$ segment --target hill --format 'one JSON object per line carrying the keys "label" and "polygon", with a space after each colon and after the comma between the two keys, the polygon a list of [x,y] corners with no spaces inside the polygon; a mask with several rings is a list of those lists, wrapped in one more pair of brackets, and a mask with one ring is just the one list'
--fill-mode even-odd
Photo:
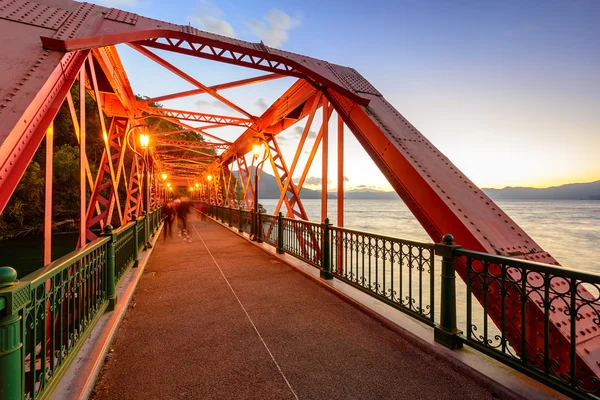
{"label": "hill", "polygon": [[[586,183],[576,183],[559,186],[540,189],[528,187],[506,187],[502,189],[495,189],[487,188],[481,189],[491,198],[495,200],[600,200],[600,181]],[[352,199],[385,200],[394,200],[400,198],[395,191],[382,191],[364,188],[345,191],[345,199]],[[278,199],[280,192],[275,177],[265,172],[261,175],[259,191],[261,199]],[[321,199],[321,191],[303,188],[301,194],[302,199]],[[336,192],[330,192],[327,198],[334,199],[338,198]],[[232,173],[237,177],[237,170]]]}
{"label": "hill", "polygon": [[502,189],[489,189],[484,188],[483,191],[494,200],[506,200],[510,199],[527,200],[600,200],[600,181],[594,181],[596,182],[566,184],[564,185],[540,189],[528,187],[506,187]]}

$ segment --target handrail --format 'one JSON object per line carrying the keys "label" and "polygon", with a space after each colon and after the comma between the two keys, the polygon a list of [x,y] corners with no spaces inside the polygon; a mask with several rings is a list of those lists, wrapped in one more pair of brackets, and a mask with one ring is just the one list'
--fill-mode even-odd
{"label": "handrail", "polygon": [[42,268],[32,272],[19,280],[22,283],[29,283],[33,286],[35,286],[51,277],[55,275],[68,265],[88,255],[101,246],[109,241],[109,238],[105,237],[100,237],[78,249],[61,257]]}
{"label": "handrail", "polygon": [[[0,346],[0,399],[46,398],[50,396],[68,365],[72,362],[87,336],[105,311],[114,309],[116,301],[115,290],[129,268],[136,265],[139,251],[149,239],[146,235],[152,235],[158,230],[161,220],[161,209],[156,209],[141,218],[137,218],[113,231],[110,225],[104,227],[105,232],[101,237],[37,270],[18,280],[5,281],[17,275],[11,267],[1,267],[3,279],[0,289],[0,337],[7,338]],[[142,243],[137,242],[142,233]]]}
{"label": "handrail", "polygon": [[457,257],[464,256],[469,256],[484,261],[503,264],[509,264],[524,267],[536,272],[545,273],[550,273],[556,276],[572,277],[578,279],[593,280],[600,283],[600,274],[577,269],[560,267],[549,264],[503,256],[462,249],[458,249],[454,251]]}

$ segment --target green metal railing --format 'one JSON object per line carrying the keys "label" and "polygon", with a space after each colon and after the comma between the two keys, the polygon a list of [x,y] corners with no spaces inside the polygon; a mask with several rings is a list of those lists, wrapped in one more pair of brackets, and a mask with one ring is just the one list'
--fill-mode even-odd
{"label": "green metal railing", "polygon": [[9,267],[0,267],[0,400],[33,399],[48,398],[87,337],[92,328],[105,311],[113,309],[116,303],[116,288],[128,269],[134,265],[140,248],[146,243],[147,236],[142,233],[148,230],[151,235],[159,228],[161,215],[159,209],[150,214],[150,218],[140,218],[113,231],[110,225],[106,226],[101,237],[35,272],[17,280],[15,270]]}
{"label": "green metal railing", "polygon": [[[260,214],[256,218],[252,212],[231,209],[234,227],[276,247],[279,253],[287,253],[320,269],[323,279],[337,278],[433,327],[435,341],[453,350],[465,344],[522,372],[571,397],[585,399],[600,399],[600,379],[595,375],[584,375],[582,365],[586,350],[577,346],[600,328],[600,275],[567,269],[545,264],[465,250],[455,243],[451,235],[445,235],[442,242],[437,244],[416,242],[332,226],[325,220],[323,224]],[[456,265],[464,266],[466,287],[456,290]],[[457,327],[457,299],[466,306],[466,321]],[[213,206],[209,209],[210,216],[222,218],[221,207]],[[550,316],[558,313],[564,316],[563,323],[551,323]],[[556,331],[557,327],[567,333],[568,342],[562,342]],[[441,258],[440,278],[436,277],[436,258]],[[538,337],[536,349],[531,344],[533,336]],[[439,299],[439,315],[436,308],[436,299]],[[564,360],[565,348],[569,358]]]}
{"label": "green metal railing", "polygon": [[[600,394],[600,381],[594,374],[583,374],[581,366],[588,350],[577,345],[586,341],[600,326],[600,279],[599,275],[523,260],[470,251],[458,248],[453,251],[455,263],[466,265],[466,333],[459,335],[464,343],[497,359],[573,397],[582,397]],[[562,330],[571,341],[563,341],[557,329]],[[533,346],[525,338],[537,337],[537,345]],[[550,317],[560,317],[561,322],[552,324]],[[562,360],[566,351],[569,355],[568,360]]]}
{"label": "green metal railing", "polygon": [[331,273],[336,277],[360,289],[430,325],[434,326],[435,279],[434,245],[367,233],[338,227],[330,227],[331,256]]}

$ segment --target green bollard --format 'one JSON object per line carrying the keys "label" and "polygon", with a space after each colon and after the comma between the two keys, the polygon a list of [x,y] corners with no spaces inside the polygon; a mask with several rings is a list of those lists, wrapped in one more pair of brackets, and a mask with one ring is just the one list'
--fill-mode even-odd
{"label": "green bollard", "polygon": [[329,226],[331,225],[329,219],[326,217],[322,226],[321,266],[320,276],[322,279],[329,280],[333,278],[331,271],[330,246],[330,233]]}
{"label": "green bollard", "polygon": [[17,283],[17,272],[11,267],[5,266],[0,268],[0,400],[11,400],[23,398],[22,387],[22,349],[21,315],[17,312],[13,313],[13,309],[9,309],[10,303],[6,297],[2,296],[2,289],[11,287]]}
{"label": "green bollard", "polygon": [[277,243],[277,247],[276,251],[279,255],[284,253],[284,239],[283,220],[283,216],[282,212],[279,212],[278,217],[278,222]]}
{"label": "green bollard", "polygon": [[138,267],[139,263],[138,259],[139,255],[139,244],[137,230],[138,221],[137,217],[134,216],[133,221],[133,244],[133,253],[134,261],[133,268],[134,268]]}
{"label": "green bollard", "polygon": [[459,336],[462,332],[457,328],[456,317],[455,269],[455,265],[454,250],[462,247],[455,244],[453,236],[449,234],[443,235],[442,244],[435,244],[435,254],[442,257],[441,285],[440,320],[440,324],[434,327],[434,340],[446,347],[452,350],[462,347],[462,342]]}
{"label": "green bollard", "polygon": [[109,237],[107,260],[107,288],[108,310],[110,311],[114,310],[117,302],[116,290],[115,285],[115,236],[113,232],[113,227],[110,225],[105,225],[104,230],[103,236]]}

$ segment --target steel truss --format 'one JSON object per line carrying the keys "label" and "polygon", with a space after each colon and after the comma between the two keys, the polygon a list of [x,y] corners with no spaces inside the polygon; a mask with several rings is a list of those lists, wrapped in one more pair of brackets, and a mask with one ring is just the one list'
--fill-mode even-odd
{"label": "steel truss", "polygon": [[[179,167],[182,183],[195,174],[204,187],[200,195],[214,204],[231,201],[230,171],[235,163],[238,167],[238,180],[243,188],[245,208],[252,209],[257,199],[252,185],[253,159],[249,169],[246,157],[260,136],[267,141],[270,162],[281,190],[277,212],[285,203],[287,215],[306,218],[301,201],[301,191],[308,170],[318,148],[323,150],[322,218],[326,216],[327,191],[328,123],[323,124],[311,150],[311,156],[297,184],[291,179],[298,166],[298,153],[287,167],[275,137],[307,116],[309,127],[319,108],[326,123],[336,111],[342,139],[344,123],[362,145],[433,240],[439,242],[444,233],[450,233],[467,249],[549,263],[559,264],[548,254],[391,105],[378,91],[355,70],[305,56],[200,31],[188,25],[174,25],[112,8],[66,0],[46,0],[38,8],[35,1],[13,0],[0,8],[0,28],[6,41],[14,44],[3,53],[0,100],[0,212],[4,209],[42,140],[51,145],[54,117],[66,98],[80,146],[80,199],[85,200],[86,184],[93,189],[89,202],[82,201],[81,244],[96,237],[94,227],[125,223],[144,208],[157,206],[159,201],[157,174],[172,161],[167,150],[149,151],[148,172],[151,176],[151,204],[143,205],[142,157],[131,151],[126,143],[128,133],[132,144],[142,129],[134,128],[151,116],[158,116],[205,135],[215,141],[199,145],[173,140],[173,146],[201,154],[202,149],[219,149],[223,151],[209,164],[191,162],[172,164],[171,173],[176,175]],[[136,100],[114,45],[125,43],[195,86],[195,90],[170,94],[152,99],[159,101],[202,93],[210,95],[247,117],[213,115],[191,111],[157,108]],[[266,71],[269,75],[208,87],[151,52],[150,48]],[[299,79],[263,115],[255,117],[219,94],[220,90],[247,84],[254,84],[284,76]],[[571,342],[568,319],[562,312],[546,315],[543,305],[534,304],[525,311],[531,326],[525,344],[535,351],[543,341],[534,334],[542,331],[545,317],[549,319],[553,359],[567,360]],[[595,311],[578,319],[577,328],[587,332],[586,340],[577,342],[578,367],[585,386],[600,376],[600,329],[596,329]],[[103,133],[85,131],[85,108],[76,111],[68,92],[78,78],[80,83],[80,100],[87,92],[96,102],[101,122],[108,116],[110,123]],[[106,133],[104,154],[95,178],[85,156],[85,137]],[[247,129],[232,144],[206,133],[207,129],[224,125],[242,126]],[[47,183],[45,204],[46,250],[45,260],[49,261],[52,186]],[[489,314],[498,324],[500,295],[492,294]],[[511,343],[521,343],[521,329],[517,323],[509,327]],[[557,360],[557,374],[566,373],[571,366]],[[194,121],[211,125],[194,128],[180,121]],[[482,285],[473,285],[476,298],[482,298]],[[299,148],[304,148],[309,128],[305,127]],[[119,199],[119,188],[126,190],[126,200]],[[583,287],[577,293],[586,298],[591,296]],[[458,273],[465,278],[465,265],[458,267]],[[338,164],[343,168],[343,154],[338,152]],[[162,146],[167,146],[173,139],[160,139]],[[521,315],[522,310],[513,308],[511,314]],[[50,17],[44,16],[49,6],[53,11]],[[338,188],[344,184],[342,174],[338,179]],[[52,171],[49,157],[46,171]]]}

